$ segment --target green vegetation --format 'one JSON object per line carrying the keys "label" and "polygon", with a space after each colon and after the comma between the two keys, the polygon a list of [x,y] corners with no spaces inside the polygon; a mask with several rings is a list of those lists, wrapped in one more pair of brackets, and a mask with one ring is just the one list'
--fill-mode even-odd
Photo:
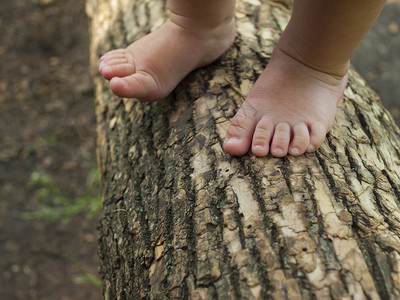
{"label": "green vegetation", "polygon": [[96,167],[89,172],[87,181],[88,183],[84,195],[75,199],[72,198],[65,192],[48,176],[39,172],[32,172],[28,186],[28,187],[34,191],[34,196],[39,199],[38,209],[28,212],[23,212],[22,217],[29,219],[44,219],[53,220],[60,219],[63,224],[69,223],[71,216],[82,213],[86,213],[86,218],[90,219],[98,212],[102,205],[101,198],[98,194],[99,186],[99,173]]}
{"label": "green vegetation", "polygon": [[78,262],[71,257],[71,255],[67,254],[66,256],[69,261],[76,267],[80,274],[80,275],[74,277],[73,280],[76,284],[88,283],[97,288],[101,287],[101,280],[94,275],[91,274],[86,272]]}

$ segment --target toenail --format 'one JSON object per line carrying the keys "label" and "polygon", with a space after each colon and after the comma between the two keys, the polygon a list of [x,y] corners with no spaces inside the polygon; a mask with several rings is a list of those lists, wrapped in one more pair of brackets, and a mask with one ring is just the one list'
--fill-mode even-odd
{"label": "toenail", "polygon": [[129,87],[128,83],[125,81],[127,80],[125,80],[121,78],[119,80],[127,90]]}
{"label": "toenail", "polygon": [[284,152],[283,151],[281,148],[275,148],[274,151],[275,154],[278,155],[283,155]]}
{"label": "toenail", "polygon": [[291,148],[291,152],[296,155],[298,155],[300,153],[298,148],[294,147],[296,148]]}
{"label": "toenail", "polygon": [[239,138],[235,137],[229,137],[225,139],[224,144],[231,143],[235,143],[240,140]]}
{"label": "toenail", "polygon": [[260,151],[264,150],[264,146],[260,145],[256,145],[254,146],[253,147],[253,151]]}
{"label": "toenail", "polygon": [[308,152],[312,152],[315,151],[315,147],[314,146],[310,144],[307,150]]}

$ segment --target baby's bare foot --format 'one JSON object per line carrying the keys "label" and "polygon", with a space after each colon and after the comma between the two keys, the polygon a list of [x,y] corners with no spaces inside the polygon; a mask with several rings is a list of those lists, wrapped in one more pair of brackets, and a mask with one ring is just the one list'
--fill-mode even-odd
{"label": "baby's bare foot", "polygon": [[241,156],[247,153],[250,148],[255,155],[261,157],[266,156],[269,152],[276,157],[282,157],[288,154],[296,156],[313,151],[320,147],[334,122],[337,106],[342,96],[347,83],[347,75],[342,77],[328,74],[311,68],[288,55],[277,47],[273,54],[269,63],[264,71],[256,82],[251,92],[233,119],[227,132],[224,147],[225,151],[236,156]]}
{"label": "baby's bare foot", "polygon": [[230,47],[235,37],[235,25],[233,19],[211,28],[196,28],[196,25],[190,26],[190,22],[186,22],[187,28],[177,24],[170,19],[157,30],[135,42],[125,49],[120,49],[108,52],[100,60],[99,72],[110,81],[110,86],[113,92],[120,97],[137,98],[143,101],[152,101],[159,100],[168,95],[185,76],[193,70],[211,63]]}

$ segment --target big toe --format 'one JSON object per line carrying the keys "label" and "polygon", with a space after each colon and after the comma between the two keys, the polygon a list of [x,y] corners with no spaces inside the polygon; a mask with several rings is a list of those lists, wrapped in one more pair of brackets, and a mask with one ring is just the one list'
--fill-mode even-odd
{"label": "big toe", "polygon": [[235,156],[242,156],[247,153],[250,147],[253,135],[257,122],[256,117],[257,113],[255,109],[252,109],[252,106],[244,102],[242,107],[232,119],[231,124],[228,129],[224,143],[224,149],[226,152]]}
{"label": "big toe", "polygon": [[154,77],[150,74],[145,72],[139,72],[132,75],[121,78],[117,77],[112,78],[110,82],[110,86],[114,94],[120,97],[131,98],[137,98],[143,101],[150,102],[162,98],[162,95],[160,95],[160,91],[158,83]]}

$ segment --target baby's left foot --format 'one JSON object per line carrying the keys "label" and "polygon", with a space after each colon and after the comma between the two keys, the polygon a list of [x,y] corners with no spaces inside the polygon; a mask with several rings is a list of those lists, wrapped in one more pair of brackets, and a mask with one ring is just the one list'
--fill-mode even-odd
{"label": "baby's left foot", "polygon": [[276,157],[282,157],[288,154],[298,156],[306,152],[312,152],[319,148],[333,125],[338,103],[342,96],[347,83],[347,75],[338,76],[318,71],[304,64],[285,53],[277,47],[274,52],[268,65],[256,82],[251,92],[240,109],[232,120],[227,132],[224,144],[225,151],[236,156],[241,156],[247,153],[250,148],[255,155],[259,157],[266,156],[269,152]]}

